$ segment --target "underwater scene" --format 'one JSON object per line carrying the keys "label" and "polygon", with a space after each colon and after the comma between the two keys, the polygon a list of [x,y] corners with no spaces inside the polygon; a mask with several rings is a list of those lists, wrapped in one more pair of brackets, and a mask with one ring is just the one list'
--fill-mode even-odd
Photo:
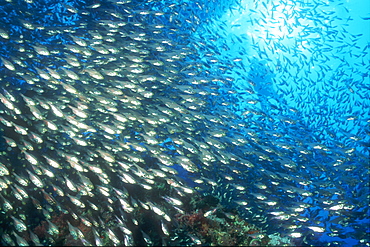
{"label": "underwater scene", "polygon": [[47,0],[0,0],[0,245],[5,246],[230,246],[370,246],[369,178],[370,120],[370,2],[365,0]]}

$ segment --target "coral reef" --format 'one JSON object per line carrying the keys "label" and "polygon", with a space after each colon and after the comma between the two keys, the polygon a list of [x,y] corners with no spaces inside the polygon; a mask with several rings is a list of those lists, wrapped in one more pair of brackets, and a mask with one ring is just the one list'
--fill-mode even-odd
{"label": "coral reef", "polygon": [[[294,245],[289,237],[282,237],[277,233],[269,235],[265,234],[264,231],[252,224],[246,219],[242,219],[235,210],[227,209],[221,205],[216,197],[194,193],[184,204],[184,212],[173,213],[172,222],[168,225],[170,233],[168,237],[163,234],[159,234],[161,226],[154,224],[156,215],[139,208],[133,212],[139,222],[137,229],[136,229],[139,234],[146,232],[150,241],[145,243],[141,242],[142,245],[196,245],[219,246],[289,246]],[[94,245],[110,245],[114,244],[108,232],[104,231],[101,235],[94,234],[94,222],[78,220],[74,219],[70,214],[66,214],[62,212],[53,212],[48,220],[41,220],[37,226],[33,228],[33,233],[40,237],[40,244],[71,246]],[[102,222],[99,223],[99,227],[104,226],[115,231],[120,225],[110,212],[105,212]],[[85,219],[92,219],[93,212],[89,210],[85,211],[81,210],[79,214],[84,216]],[[54,233],[55,242],[49,242],[51,238],[47,236]],[[28,240],[31,238],[26,234],[23,237]],[[53,224],[57,229],[52,229]],[[83,237],[75,237],[82,234]]]}
{"label": "coral reef", "polygon": [[190,244],[216,246],[260,246],[269,244],[270,238],[255,226],[240,218],[236,212],[230,211],[218,204],[214,205],[205,203],[207,201],[213,201],[214,204],[218,199],[210,197],[193,197],[189,205],[192,209],[190,211],[183,214],[176,214],[175,221],[177,226],[173,231],[172,245],[185,245]]}

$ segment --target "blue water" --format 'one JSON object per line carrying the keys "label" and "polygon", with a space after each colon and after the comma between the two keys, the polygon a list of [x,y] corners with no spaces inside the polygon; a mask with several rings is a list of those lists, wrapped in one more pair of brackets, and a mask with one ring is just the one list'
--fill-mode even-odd
{"label": "blue water", "polygon": [[[347,162],[359,169],[349,170],[345,177],[364,178],[364,174],[357,174],[366,163],[356,163],[369,156],[370,82],[369,72],[370,68],[370,2],[365,0],[355,1],[298,1],[256,0],[224,1],[208,0],[198,1],[184,0],[180,3],[164,0],[155,2],[142,1],[142,7],[137,0],[136,8],[144,10],[149,9],[164,12],[164,17],[148,18],[148,23],[162,23],[169,26],[163,32],[165,37],[197,50],[197,56],[187,58],[187,62],[202,63],[201,70],[215,77],[223,78],[218,91],[223,93],[216,99],[225,99],[213,103],[214,109],[207,109],[208,113],[216,112],[219,108],[231,111],[239,115],[248,128],[254,128],[259,124],[266,130],[282,129],[288,125],[283,121],[297,121],[302,128],[289,132],[283,131],[286,139],[299,140],[303,142],[315,140],[329,147],[355,154]],[[77,37],[79,33],[77,26],[82,23],[94,30],[93,20],[100,20],[104,7],[112,7],[108,2],[101,1],[101,7],[96,10],[89,8],[89,18],[82,11],[92,2],[84,1],[63,1],[63,3],[80,10],[79,14],[72,14],[58,1],[46,1],[24,6],[20,12],[1,9],[3,14],[0,18],[4,29],[9,30],[10,35],[31,34],[25,38],[26,42],[25,47],[31,50],[32,44],[40,43],[49,47],[73,43],[69,36],[60,34],[44,36],[38,31],[26,32],[21,26],[18,19],[24,12],[33,11],[32,23],[46,27],[59,28],[76,26]],[[341,228],[341,238],[328,235],[331,226],[337,225],[329,222],[335,220],[338,216],[316,205],[312,205],[301,215],[310,218],[312,224],[327,228],[324,233],[315,235],[316,239],[308,242],[318,245],[325,242],[345,241],[348,246],[360,244],[358,240],[348,237],[347,233],[359,231],[352,226],[369,224],[368,217],[358,217],[350,227]],[[265,175],[262,171],[271,165],[271,171],[286,172],[288,169],[278,167],[277,163],[259,162],[262,159],[255,159],[255,169],[238,168],[249,175],[241,176],[238,182],[245,187],[255,183],[245,180],[260,175]],[[319,171],[324,171],[327,164],[329,172],[312,175],[308,169],[302,176],[295,174],[297,178],[306,178],[311,176],[313,182],[321,181],[342,180],[332,174],[333,168],[327,162],[325,154],[315,153],[316,162],[324,167]],[[222,179],[217,192],[239,196],[222,178],[224,170],[216,170],[227,167],[218,164],[209,168],[204,165],[204,173]],[[15,87],[20,87],[22,92],[32,87],[2,67],[4,79]],[[44,59],[37,61],[30,59],[25,62],[31,72],[37,73],[32,67],[42,67],[46,65],[54,69],[52,60]],[[13,41],[0,44],[0,55],[8,59],[17,48]],[[358,181],[358,185],[348,186],[344,194],[355,202],[357,198],[351,198],[353,191],[366,191],[367,181]],[[173,167],[178,170],[188,185],[195,186],[192,176],[176,163]],[[248,111],[261,112],[272,119],[270,127],[257,117],[251,118]],[[176,148],[168,137],[161,146],[166,148],[170,155]],[[171,25],[181,28],[181,37],[170,31]],[[313,197],[293,199],[313,204]],[[354,205],[354,213],[370,211]],[[299,186],[314,191],[316,187],[312,185]],[[142,20],[134,15],[127,22]],[[239,155],[246,154],[242,150],[231,150]],[[263,138],[270,139],[273,146],[274,137],[264,135]],[[247,194],[241,198],[247,200],[253,197]],[[288,159],[299,160],[296,154]],[[86,59],[81,59],[81,63],[90,63]],[[247,192],[257,192],[256,187]],[[330,200],[340,200],[335,195]],[[118,12],[123,11],[121,7],[116,7]],[[182,23],[175,25],[175,20]],[[266,206],[266,212],[271,209]]]}
{"label": "blue water", "polygon": [[[242,58],[241,62],[236,62],[229,75],[234,78],[234,84],[240,93],[251,87],[246,81],[246,74],[255,60],[265,64],[269,71],[275,93],[291,108],[298,110],[301,119],[314,130],[319,137],[329,143],[332,139],[327,132],[336,132],[336,137],[342,140],[349,146],[357,145],[348,139],[352,136],[360,137],[365,143],[369,143],[369,132],[366,121],[370,118],[369,104],[370,106],[369,57],[370,25],[368,20],[363,19],[369,16],[370,6],[370,1],[253,1],[243,0],[230,9],[219,19],[211,21],[208,28],[222,37],[214,45],[220,47],[225,46],[229,48],[218,56],[222,59]],[[243,101],[254,96],[240,97],[240,113],[248,106]],[[368,154],[368,148],[356,146],[356,148]],[[346,120],[354,115],[355,120]]]}
{"label": "blue water", "polygon": [[[219,37],[208,44],[226,48],[215,57],[223,61],[229,61],[234,66],[227,73],[233,80],[234,89],[239,93],[236,110],[238,114],[243,115],[244,111],[254,107],[248,101],[252,99],[260,100],[257,106],[268,112],[262,100],[267,100],[275,105],[284,104],[290,109],[278,114],[295,115],[324,143],[330,146],[336,143],[343,143],[345,148],[354,148],[369,158],[370,80],[370,19],[370,2],[365,0],[358,1],[263,1],[242,0],[225,12],[221,18],[212,20],[207,25],[206,29]],[[325,242],[344,241],[349,246],[358,245],[358,241],[349,237],[345,239],[323,234],[318,240]],[[254,83],[261,83],[257,96],[244,92],[252,88],[247,75],[254,77]],[[207,38],[200,33],[194,33],[198,37],[207,43]],[[343,232],[356,232],[352,227],[346,227]],[[369,219],[357,221],[370,226]],[[327,218],[327,212],[322,211],[321,217]],[[363,144],[359,145],[353,139],[360,140]],[[258,73],[251,71],[258,69]]]}

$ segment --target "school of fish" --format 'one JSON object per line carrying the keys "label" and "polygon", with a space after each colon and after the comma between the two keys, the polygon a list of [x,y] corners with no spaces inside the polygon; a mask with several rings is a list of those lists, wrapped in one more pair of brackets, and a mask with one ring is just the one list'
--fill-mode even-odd
{"label": "school of fish", "polygon": [[[52,220],[54,215],[67,214],[69,235],[80,245],[103,245],[103,238],[111,245],[137,245],[170,244],[172,238],[171,227],[173,214],[183,212],[182,201],[196,193],[211,194],[219,198],[221,204],[236,208],[242,217],[270,232],[278,232],[283,236],[300,239],[306,244],[316,243],[318,235],[324,234],[337,239],[353,238],[360,244],[369,243],[369,170],[368,144],[370,120],[353,116],[364,129],[359,136],[344,132],[347,142],[334,135],[329,143],[312,129],[321,129],[327,124],[310,126],[303,121],[299,111],[274,95],[274,91],[263,84],[268,76],[269,83],[280,84],[263,62],[269,57],[262,55],[254,61],[246,51],[241,49],[238,57],[224,57],[229,44],[216,45],[223,37],[222,25],[212,31],[213,21],[230,8],[237,8],[237,1],[222,2],[212,1],[107,0],[99,1],[5,0],[0,5],[1,20],[0,33],[0,137],[0,239],[2,245],[60,245],[60,228]],[[93,230],[93,239],[87,238],[74,222],[78,222]],[[245,78],[243,91],[234,77],[241,69],[246,72],[240,75]],[[306,15],[317,10],[324,1],[316,1],[316,6],[307,6]],[[34,230],[42,222],[48,233],[41,236]],[[293,63],[281,58],[281,66]],[[243,68],[249,64],[253,71]]]}

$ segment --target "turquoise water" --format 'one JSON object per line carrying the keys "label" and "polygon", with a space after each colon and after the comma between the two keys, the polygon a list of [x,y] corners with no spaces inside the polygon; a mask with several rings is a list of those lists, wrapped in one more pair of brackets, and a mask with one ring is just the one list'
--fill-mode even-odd
{"label": "turquoise water", "polygon": [[[241,94],[251,87],[246,76],[253,64],[258,61],[266,65],[270,74],[267,80],[271,81],[273,90],[288,107],[298,110],[301,119],[314,130],[315,134],[330,142],[331,138],[328,133],[335,133],[338,138],[343,139],[349,145],[356,145],[347,141],[350,136],[358,137],[368,144],[368,138],[369,101],[370,97],[369,92],[369,22],[367,18],[370,4],[366,1],[361,2],[345,1],[242,1],[223,14],[222,18],[214,20],[207,26],[213,33],[222,36],[214,46],[229,47],[218,56],[228,61],[240,57],[242,61],[233,63],[234,67],[228,72],[234,79],[233,83]],[[247,97],[239,96],[238,106],[241,114],[249,106],[244,101],[252,96]],[[362,147],[356,147],[368,154]],[[354,120],[347,120],[352,116]]]}

